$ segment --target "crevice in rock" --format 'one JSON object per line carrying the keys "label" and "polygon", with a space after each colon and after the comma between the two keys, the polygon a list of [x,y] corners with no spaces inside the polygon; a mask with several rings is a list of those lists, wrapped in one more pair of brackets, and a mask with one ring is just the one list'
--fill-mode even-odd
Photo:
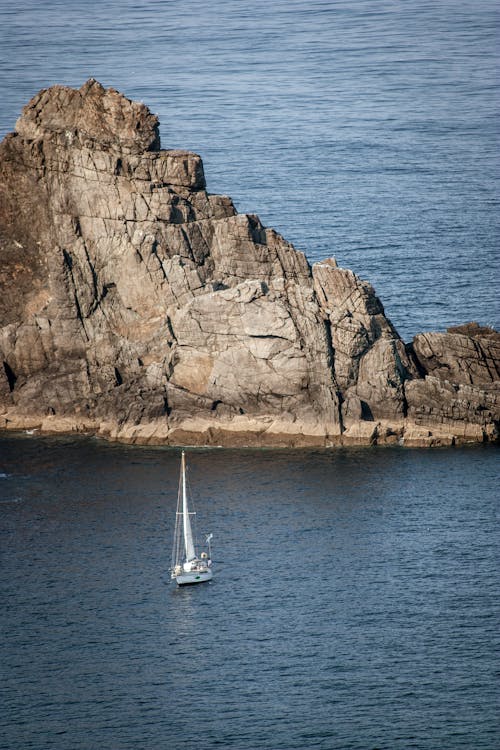
{"label": "crevice in rock", "polygon": [[82,233],[80,221],[78,216],[76,216],[72,218],[73,229],[77,237],[82,237]]}
{"label": "crevice in rock", "polygon": [[401,405],[403,417],[404,418],[406,419],[408,415],[409,407],[408,401],[406,395],[405,381],[402,381],[401,386],[401,393],[402,401]]}
{"label": "crevice in rock", "polygon": [[[271,339],[287,341],[289,340],[288,337],[280,336],[276,334],[261,334],[247,333],[248,337],[254,339],[261,339],[259,340]],[[221,334],[224,335],[228,335],[232,336],[235,335],[231,333],[229,334]]]}
{"label": "crevice in rock", "polygon": [[106,297],[110,290],[112,290],[116,288],[116,284],[114,282],[110,282],[110,283],[104,285],[103,287],[100,301],[101,301]]}
{"label": "crevice in rock", "polygon": [[[406,396],[405,384],[407,381],[412,379],[412,375],[402,361],[395,340],[393,343],[393,352],[400,380],[397,382],[392,383],[390,379],[389,380],[390,385],[397,390],[400,386],[401,394],[401,407],[404,419],[408,414],[408,402]],[[406,352],[406,346],[405,348],[405,354]]]}
{"label": "crevice in rock", "polygon": [[98,287],[98,278],[93,264],[91,261],[89,253],[86,244],[83,242],[84,251],[87,262],[90,269],[92,280],[92,289],[94,300],[93,304],[90,307],[87,317],[91,315],[97,308],[105,295],[105,293],[99,294]]}
{"label": "crevice in rock", "polygon": [[117,367],[114,367],[115,383],[116,386],[119,386],[123,384],[123,379],[121,374]]}
{"label": "crevice in rock", "polygon": [[163,400],[164,406],[164,410],[167,416],[171,416],[170,415],[172,411],[172,407],[169,404],[167,396],[164,396]]}
{"label": "crevice in rock", "polygon": [[345,400],[343,395],[341,391],[337,389],[336,393],[338,401],[338,414],[340,434],[344,432],[346,428],[345,427],[342,408]]}
{"label": "crevice in rock", "polygon": [[373,414],[370,407],[368,403],[362,400],[360,401],[361,405],[361,417],[363,421],[368,421],[373,422],[374,420]]}
{"label": "crevice in rock", "polygon": [[[168,277],[162,262],[158,254],[158,250],[159,244],[157,240],[158,239],[154,239],[151,246],[151,255],[155,256],[158,261],[159,266],[159,270],[160,270],[164,280],[168,282]],[[148,270],[151,279],[153,280],[153,274]]]}
{"label": "crevice in rock", "polygon": [[331,370],[333,379],[335,382],[335,349],[333,345],[332,330],[332,326],[330,321],[327,317],[324,321],[324,324],[326,336],[328,357],[328,364]]}
{"label": "crevice in rock", "polygon": [[[86,338],[88,342],[90,339],[88,335],[85,327],[84,318],[80,305],[76,291],[74,288],[73,296],[76,308],[77,316],[80,322]],[[74,282],[73,285],[74,287]]]}
{"label": "crevice in rock", "polygon": [[167,315],[165,319],[165,324],[167,329],[170,336],[170,341],[167,343],[172,344],[177,341],[176,335],[175,334],[170,316]]}
{"label": "crevice in rock", "polygon": [[76,285],[73,273],[73,259],[70,253],[65,249],[62,250],[64,261],[68,269],[73,289],[73,297],[78,318],[80,322],[87,341],[91,340],[90,339],[85,328],[84,318],[78,298],[76,289]]}
{"label": "crevice in rock", "polygon": [[64,261],[70,271],[71,272],[72,272],[73,266],[73,259],[69,252],[65,249],[63,249],[63,255]]}
{"label": "crevice in rock", "polygon": [[[473,339],[471,339],[475,351],[477,356],[477,361],[483,365],[491,379],[493,383],[498,377],[498,371],[495,366],[495,372],[492,371],[489,365],[488,358],[486,357],[480,342]],[[473,378],[471,376],[471,383],[473,382]]]}
{"label": "crevice in rock", "polygon": [[327,348],[327,362],[330,369],[332,380],[336,390],[337,400],[337,415],[339,423],[340,433],[344,432],[345,428],[342,412],[342,406],[344,399],[341,391],[338,385],[335,369],[335,348],[333,344],[332,329],[332,325],[329,318],[324,318],[323,322],[326,336]]}
{"label": "crevice in rock", "polygon": [[17,379],[17,377],[9,365],[5,360],[3,363],[4,370],[8,383],[10,393],[14,390]]}
{"label": "crevice in rock", "polygon": [[416,353],[412,342],[405,345],[405,350],[408,356],[415,367],[419,376],[424,379],[428,373],[422,364]]}

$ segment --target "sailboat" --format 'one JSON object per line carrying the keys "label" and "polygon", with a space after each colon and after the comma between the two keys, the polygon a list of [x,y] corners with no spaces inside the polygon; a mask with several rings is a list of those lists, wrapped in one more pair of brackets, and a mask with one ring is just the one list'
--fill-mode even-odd
{"label": "sailboat", "polygon": [[189,511],[186,477],[186,464],[185,451],[182,452],[176,518],[172,556],[171,579],[176,581],[179,586],[199,583],[211,580],[213,576],[211,565],[211,551],[210,542],[213,535],[209,534],[206,538],[206,543],[208,547],[208,552],[202,552],[198,558],[195,548],[191,520],[195,515],[194,511]]}

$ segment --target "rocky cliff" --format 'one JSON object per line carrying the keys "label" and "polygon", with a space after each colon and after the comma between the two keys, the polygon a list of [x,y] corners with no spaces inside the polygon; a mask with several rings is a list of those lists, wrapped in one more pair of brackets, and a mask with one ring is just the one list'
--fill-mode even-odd
{"label": "rocky cliff", "polygon": [[313,266],[274,230],[264,227],[256,216],[237,214],[230,198],[207,193],[201,157],[187,151],[160,150],[157,118],[144,107],[91,79],[78,90],[57,86],[41,91],[24,109],[15,129],[0,145],[0,356],[0,426],[55,431],[91,431],[110,438],[135,442],[244,445],[323,445],[382,442],[426,445],[497,439],[500,407],[499,384],[500,333],[474,325],[418,337],[407,347],[385,315],[372,287],[330,259]]}

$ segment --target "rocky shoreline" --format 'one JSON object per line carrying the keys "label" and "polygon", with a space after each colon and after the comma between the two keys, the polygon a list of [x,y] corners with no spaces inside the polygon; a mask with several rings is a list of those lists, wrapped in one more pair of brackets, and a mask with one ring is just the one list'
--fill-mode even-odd
{"label": "rocky shoreline", "polygon": [[83,432],[127,443],[283,447],[391,444],[434,446],[499,440],[500,413],[500,333],[472,323],[440,333],[422,333],[406,345],[387,317],[371,285],[329,259],[310,267],[305,257],[254,215],[238,214],[229,197],[208,194],[201,157],[186,151],[160,149],[157,118],[145,107],[91,79],[78,90],[57,86],[41,91],[24,109],[14,131],[0,143],[0,356],[0,429],[60,433]]}

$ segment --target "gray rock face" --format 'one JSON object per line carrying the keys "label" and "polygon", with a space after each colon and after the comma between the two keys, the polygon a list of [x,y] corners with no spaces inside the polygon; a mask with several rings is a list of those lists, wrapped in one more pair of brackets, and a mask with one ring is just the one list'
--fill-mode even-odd
{"label": "gray rock face", "polygon": [[450,429],[457,423],[480,426],[485,436],[492,440],[497,439],[500,408],[500,334],[489,328],[471,324],[449,329],[446,333],[429,333],[416,336],[411,346],[419,368],[426,374],[424,379],[414,380],[406,386],[409,416],[418,424],[440,423]]}
{"label": "gray rock face", "polygon": [[352,271],[338,268],[333,260],[314,265],[313,272],[316,293],[329,324],[334,355],[334,368],[337,381],[343,395],[344,421],[348,423],[362,419],[394,418],[401,419],[405,416],[404,382],[410,378],[416,376],[416,369],[406,353],[405,345],[385,315],[383,308],[371,285],[357,278]]}
{"label": "gray rock face", "polygon": [[500,380],[500,335],[488,327],[480,327],[476,322],[464,326],[448,329],[447,333],[427,333],[416,336],[413,343],[413,350],[421,366],[425,371],[441,380],[446,380],[461,384],[480,385],[490,385]]}
{"label": "gray rock face", "polygon": [[305,258],[273,230],[263,227],[257,216],[237,214],[230,198],[207,193],[201,157],[186,151],[160,149],[157,120],[147,108],[90,79],[80,90],[59,86],[40,92],[25,108],[13,132],[0,144],[0,355],[0,413],[4,427],[38,427],[44,430],[90,430],[117,439],[147,442],[305,445],[344,442],[390,442],[409,434],[417,443],[420,426],[426,419],[448,435],[466,435],[469,422],[478,427],[472,439],[494,438],[498,417],[498,340],[493,332],[463,331],[418,336],[409,352],[386,316],[371,286],[329,260],[311,269]]}
{"label": "gray rock face", "polygon": [[155,151],[159,149],[160,143],[157,117],[151,114],[145,105],[130,101],[114,89],[105,90],[97,81],[91,79],[78,90],[57,86],[42,91],[29,102],[16,124],[16,131],[22,138],[33,141],[51,134],[58,135],[63,134],[67,142],[80,145],[92,149],[96,144],[126,153],[136,153],[140,154],[144,151]]}

